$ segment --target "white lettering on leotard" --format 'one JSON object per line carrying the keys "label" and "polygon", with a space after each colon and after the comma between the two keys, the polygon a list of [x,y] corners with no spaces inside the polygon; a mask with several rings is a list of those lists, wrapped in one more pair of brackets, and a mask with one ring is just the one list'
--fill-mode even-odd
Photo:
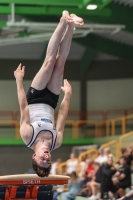
{"label": "white lettering on leotard", "polygon": [[23,184],[40,184],[40,180],[23,180]]}

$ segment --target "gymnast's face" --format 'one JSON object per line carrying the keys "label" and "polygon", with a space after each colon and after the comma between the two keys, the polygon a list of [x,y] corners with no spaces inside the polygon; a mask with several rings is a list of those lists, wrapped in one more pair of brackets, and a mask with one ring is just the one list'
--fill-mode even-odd
{"label": "gymnast's face", "polygon": [[39,149],[34,153],[32,158],[35,159],[35,160],[40,167],[48,168],[50,166],[51,162],[51,155],[48,149],[41,148]]}

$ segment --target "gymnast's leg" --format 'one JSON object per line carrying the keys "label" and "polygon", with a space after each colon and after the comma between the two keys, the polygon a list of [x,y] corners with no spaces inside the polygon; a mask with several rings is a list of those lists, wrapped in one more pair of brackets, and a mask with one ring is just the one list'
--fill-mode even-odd
{"label": "gymnast's leg", "polygon": [[67,11],[63,11],[63,13],[59,23],[50,40],[48,46],[46,54],[46,57],[42,66],[38,73],[36,75],[32,82],[31,87],[32,87],[38,90],[43,90],[46,86],[50,79],[55,65],[57,52],[58,50],[59,45],[63,35],[63,33],[68,22],[72,20],[71,19],[68,12]]}
{"label": "gymnast's leg", "polygon": [[73,21],[72,23],[69,23],[63,38],[62,39],[60,43],[59,50],[58,48],[58,53],[56,59],[55,67],[53,73],[49,82],[47,86],[48,89],[53,93],[57,95],[60,93],[63,77],[64,67],[67,57],[69,53],[70,48],[73,34],[74,25]]}
{"label": "gymnast's leg", "polygon": [[48,89],[53,93],[57,95],[60,93],[63,77],[64,67],[67,57],[69,53],[72,39],[74,26],[77,25],[83,25],[84,23],[82,18],[80,18],[74,14],[69,15],[71,16],[72,22],[70,22],[68,23],[66,31],[60,43],[56,59],[55,67],[53,73],[49,82],[47,86]]}

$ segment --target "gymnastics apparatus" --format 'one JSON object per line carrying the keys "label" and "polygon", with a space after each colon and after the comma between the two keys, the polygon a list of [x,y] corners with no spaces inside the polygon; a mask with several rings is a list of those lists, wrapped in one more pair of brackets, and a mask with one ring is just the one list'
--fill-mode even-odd
{"label": "gymnastics apparatus", "polygon": [[55,175],[49,175],[49,177],[41,178],[39,177],[35,174],[17,174],[19,175],[14,175],[0,176],[0,200],[21,200],[25,199],[30,200],[34,199],[41,200],[52,200],[53,198],[53,185],[59,185],[68,184],[68,179],[70,178],[69,176]]}

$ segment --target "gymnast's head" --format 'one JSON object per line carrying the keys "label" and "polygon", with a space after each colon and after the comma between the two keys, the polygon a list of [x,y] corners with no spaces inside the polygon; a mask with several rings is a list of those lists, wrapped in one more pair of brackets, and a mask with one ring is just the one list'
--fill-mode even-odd
{"label": "gymnast's head", "polygon": [[47,149],[49,148],[45,148],[43,147],[42,149],[41,145],[39,149],[38,147],[35,151],[35,152],[32,156],[32,165],[33,169],[39,177],[48,177],[50,173],[51,169],[51,155],[49,150]]}

